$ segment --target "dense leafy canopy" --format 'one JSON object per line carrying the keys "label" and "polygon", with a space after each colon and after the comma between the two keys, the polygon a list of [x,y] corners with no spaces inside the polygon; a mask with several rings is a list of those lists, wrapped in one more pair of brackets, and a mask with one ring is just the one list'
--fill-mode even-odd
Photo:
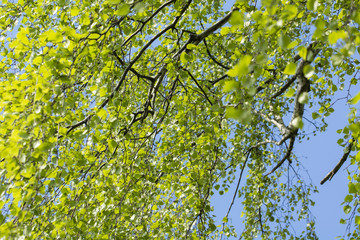
{"label": "dense leafy canopy", "polygon": [[[300,163],[291,152],[296,142],[326,128],[325,118],[333,112],[332,97],[337,91],[350,88],[358,82],[359,62],[356,58],[360,43],[360,6],[357,0],[298,0],[226,1],[232,6],[230,11],[224,11],[224,1],[212,0],[55,0],[24,0],[12,1],[2,0],[0,10],[0,80],[0,236],[6,239],[208,239],[236,235],[246,240],[259,236],[265,239],[315,239],[314,221],[308,208],[314,203],[308,197],[316,188],[304,181]],[[244,229],[232,228],[228,212],[220,224],[213,215],[210,199],[217,192],[221,195],[230,190],[235,191],[234,201],[242,201]],[[351,107],[351,114],[339,142],[345,149],[344,157],[323,182],[331,178],[349,157],[356,170],[360,160],[360,154],[350,154],[359,149],[360,129],[355,107]],[[350,218],[340,222],[357,226],[346,237],[359,238],[360,215],[357,210],[360,191],[360,177],[350,172],[349,195],[345,197],[345,212],[351,214]],[[303,230],[296,235],[289,227],[298,220]],[[359,102],[360,94],[352,97],[348,89],[347,99],[350,105]]]}

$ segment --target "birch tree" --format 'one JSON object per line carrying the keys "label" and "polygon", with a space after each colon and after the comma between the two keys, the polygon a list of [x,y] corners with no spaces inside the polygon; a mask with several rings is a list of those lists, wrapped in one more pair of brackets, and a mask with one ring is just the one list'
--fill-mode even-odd
{"label": "birch tree", "polygon": [[[350,217],[340,222],[352,226],[344,238],[358,238],[360,222],[358,207],[360,180],[358,176],[360,127],[356,105],[360,98],[360,94],[352,96],[350,90],[359,83],[360,7],[356,0],[264,0],[260,1],[174,0],[38,0],[2,1],[0,9],[0,207],[0,236],[5,239],[226,239],[232,236],[242,239],[316,239],[315,222],[310,210],[312,205],[311,194],[317,191],[313,184],[307,181],[300,160],[294,155],[293,150],[297,143],[311,138],[314,134],[326,130],[326,117],[333,113],[334,94],[341,91],[351,112],[348,121],[344,126],[339,144],[344,147],[344,155],[336,166],[322,163],[329,173],[321,183],[326,185],[347,160],[353,170],[349,175],[349,194],[344,197],[344,210]],[[213,195],[232,195],[226,216],[214,216]],[[243,208],[241,229],[233,227],[230,215],[234,202],[240,202]],[[302,231],[292,231],[291,226],[299,222]]]}

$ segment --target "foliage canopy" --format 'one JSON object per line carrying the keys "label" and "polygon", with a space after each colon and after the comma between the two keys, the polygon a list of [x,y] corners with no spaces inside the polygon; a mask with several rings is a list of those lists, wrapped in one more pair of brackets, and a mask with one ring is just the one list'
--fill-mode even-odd
{"label": "foliage canopy", "polygon": [[[313,220],[309,208],[313,203],[308,196],[317,189],[304,181],[300,163],[292,152],[296,142],[326,129],[325,119],[333,112],[333,95],[340,90],[349,89],[358,83],[360,32],[360,4],[354,0],[298,0],[226,1],[232,5],[230,12],[224,10],[225,1],[211,0],[73,0],[23,0],[13,1],[2,0],[0,10],[0,61],[0,236],[6,239],[187,239],[205,239],[235,236],[250,239],[260,236],[265,239],[316,239]],[[230,190],[235,192],[233,201],[242,201],[244,217],[244,229],[233,229],[228,213],[219,225],[212,213],[211,198],[217,191],[220,195]],[[359,149],[360,127],[355,108],[350,105],[351,113],[339,143],[345,148],[345,155],[322,183],[331,178],[348,158],[356,171],[360,158],[360,154],[349,154]],[[360,176],[350,171],[349,192],[344,201],[344,211],[353,217],[341,222],[357,226],[346,237],[358,238],[360,219],[357,209],[360,190]],[[305,222],[303,232],[297,235],[288,228],[296,221]],[[353,98],[348,90],[348,104],[356,104],[360,99],[360,93]]]}

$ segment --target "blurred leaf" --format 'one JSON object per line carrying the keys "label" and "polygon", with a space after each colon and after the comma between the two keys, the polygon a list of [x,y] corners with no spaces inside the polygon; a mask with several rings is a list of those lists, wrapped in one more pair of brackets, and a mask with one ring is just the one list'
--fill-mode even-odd
{"label": "blurred leaf", "polygon": [[314,70],[312,66],[310,65],[306,65],[303,70],[303,72],[306,78],[310,78],[314,73]]}
{"label": "blurred leaf", "polygon": [[301,117],[296,117],[296,118],[292,120],[291,125],[296,128],[302,129],[304,125],[304,124]]}
{"label": "blurred leaf", "polygon": [[294,96],[295,92],[296,91],[292,88],[289,88],[287,92],[286,92],[284,96],[287,97],[291,98],[292,97]]}
{"label": "blurred leaf", "polygon": [[242,13],[238,11],[234,11],[231,15],[229,22],[232,25],[242,25],[244,21],[244,17]]}
{"label": "blurred leaf", "polygon": [[360,92],[358,92],[355,96],[355,97],[351,99],[350,103],[354,105],[357,104],[360,100]]}
{"label": "blurred leaf", "polygon": [[[126,4],[121,4],[118,9],[115,13],[116,13],[116,15],[122,16],[126,16],[130,11],[130,5]],[[112,1],[116,2],[118,1],[114,0]]]}
{"label": "blurred leaf", "polygon": [[289,63],[286,67],[283,73],[289,75],[294,75],[296,73],[297,65],[296,63]]}
{"label": "blurred leaf", "polygon": [[344,207],[344,212],[345,214],[349,214],[350,213],[352,208],[350,207],[352,206],[347,205],[345,206]]}

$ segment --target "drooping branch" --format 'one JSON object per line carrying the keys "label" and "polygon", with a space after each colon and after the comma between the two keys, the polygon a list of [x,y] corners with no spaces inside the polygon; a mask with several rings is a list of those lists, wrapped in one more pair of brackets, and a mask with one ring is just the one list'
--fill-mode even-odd
{"label": "drooping branch", "polygon": [[[236,196],[239,189],[242,177],[244,171],[248,160],[250,156],[252,150],[256,148],[257,147],[250,147],[247,151],[245,155],[246,155],[243,165],[242,164],[240,175],[236,186],[235,191],[233,195],[233,197],[228,209],[227,214],[226,212],[225,218],[227,218],[228,217],[235,202]],[[225,225],[223,222],[222,230],[223,232]],[[221,236],[220,240],[222,238],[222,234]]]}

